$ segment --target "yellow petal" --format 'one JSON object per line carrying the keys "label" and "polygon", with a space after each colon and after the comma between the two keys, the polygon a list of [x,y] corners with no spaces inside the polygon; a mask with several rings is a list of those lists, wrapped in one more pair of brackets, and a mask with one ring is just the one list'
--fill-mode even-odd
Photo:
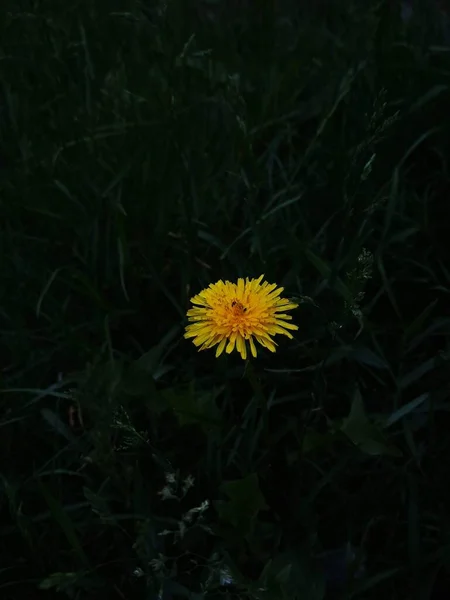
{"label": "yellow petal", "polygon": [[285,335],[291,339],[293,339],[293,337],[288,331],[277,325],[270,325],[268,328],[270,334],[273,335],[278,333],[279,334]]}
{"label": "yellow petal", "polygon": [[276,324],[284,328],[292,330],[298,330],[298,326],[294,324],[282,321],[281,321],[277,319],[276,322]]}
{"label": "yellow petal", "polygon": [[226,353],[229,354],[234,350],[237,335],[234,331],[230,336],[228,344],[226,348]]}
{"label": "yellow petal", "polygon": [[272,352],[276,352],[276,348],[274,342],[267,336],[255,336],[257,340],[262,346],[266,348]]}
{"label": "yellow petal", "polygon": [[239,334],[238,333],[236,340],[237,349],[243,359],[245,360],[247,355],[247,350],[244,338]]}
{"label": "yellow petal", "polygon": [[237,285],[236,293],[238,300],[242,301],[244,293],[245,287],[244,279],[239,277]]}
{"label": "yellow petal", "polygon": [[276,305],[277,307],[276,311],[277,310],[291,310],[297,308],[298,308],[298,304],[297,304],[290,302],[287,301],[287,302],[278,301]]}
{"label": "yellow petal", "polygon": [[225,347],[227,340],[226,338],[223,338],[220,342],[217,348],[216,353],[216,358],[220,356],[222,353]]}

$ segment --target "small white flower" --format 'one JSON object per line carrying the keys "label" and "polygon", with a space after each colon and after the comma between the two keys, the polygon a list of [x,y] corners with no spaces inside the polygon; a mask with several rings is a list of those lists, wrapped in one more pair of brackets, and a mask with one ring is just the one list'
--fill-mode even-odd
{"label": "small white flower", "polygon": [[198,514],[200,515],[208,509],[209,505],[209,502],[210,501],[206,500],[202,502],[200,506],[190,509],[183,517],[183,521],[187,522],[191,522],[194,515],[194,514]]}
{"label": "small white flower", "polygon": [[235,582],[234,581],[228,568],[227,567],[223,567],[220,572],[220,585],[224,586],[231,585]]}
{"label": "small white flower", "polygon": [[169,530],[166,529],[158,533],[158,536],[166,536],[172,534],[173,532]]}
{"label": "small white flower", "polygon": [[185,478],[185,479],[183,483],[183,494],[185,495],[188,491],[188,490],[194,486],[195,480],[193,476],[189,475]]}
{"label": "small white flower", "polygon": [[176,497],[173,493],[170,487],[166,486],[157,494],[161,496],[163,500],[172,499],[176,498]]}
{"label": "small white flower", "polygon": [[167,484],[176,484],[176,477],[175,473],[166,473],[166,480]]}
{"label": "small white flower", "polygon": [[186,531],[186,526],[184,522],[182,521],[181,521],[178,523],[179,527],[179,532],[180,538],[183,538]]}
{"label": "small white flower", "polygon": [[149,563],[153,571],[157,572],[163,570],[164,566],[164,557],[160,553],[159,558],[158,558],[150,560]]}

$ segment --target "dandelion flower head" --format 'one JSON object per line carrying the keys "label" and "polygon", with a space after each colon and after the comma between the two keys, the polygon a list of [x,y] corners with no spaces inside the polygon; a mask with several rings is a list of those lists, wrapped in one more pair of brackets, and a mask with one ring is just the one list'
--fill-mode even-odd
{"label": "dandelion flower head", "polygon": [[256,279],[241,278],[235,283],[220,280],[202,291],[190,300],[194,306],[186,313],[190,322],[186,327],[185,338],[193,338],[193,342],[201,351],[216,346],[216,357],[220,356],[224,351],[229,354],[236,348],[244,361],[247,357],[247,342],[253,357],[257,356],[255,341],[272,352],[276,351],[276,344],[271,337],[278,333],[293,339],[289,330],[298,330],[297,326],[290,322],[292,317],[284,312],[297,308],[298,305],[282,297],[283,287],[263,281],[264,275]]}

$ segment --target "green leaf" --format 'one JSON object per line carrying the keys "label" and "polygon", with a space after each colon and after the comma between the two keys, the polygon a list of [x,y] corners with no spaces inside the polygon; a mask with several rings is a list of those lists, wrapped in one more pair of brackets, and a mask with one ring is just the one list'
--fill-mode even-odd
{"label": "green leaf", "polygon": [[180,331],[180,327],[178,325],[171,328],[162,338],[159,343],[151,348],[136,361],[133,365],[133,371],[143,371],[149,374],[156,379],[155,375],[156,375],[164,353],[167,351],[167,347],[171,344]]}
{"label": "green leaf", "polygon": [[[39,588],[43,590],[49,590],[55,588],[58,592],[65,591],[71,588],[75,587],[80,577],[80,574],[76,572],[67,572],[63,573],[59,572],[58,573],[54,573],[40,582]],[[85,576],[83,572],[81,576]]]}
{"label": "green leaf", "polygon": [[440,94],[448,92],[449,86],[442,84],[435,84],[428,92],[423,95],[412,105],[410,109],[410,114],[422,108],[426,104],[430,102],[440,95]]}
{"label": "green leaf", "polygon": [[38,480],[40,490],[46,502],[55,521],[64,533],[68,542],[80,560],[84,565],[88,565],[89,562],[87,557],[83,550],[74,525],[67,512],[61,504],[50,492],[46,485],[40,480]]}
{"label": "green leaf", "polygon": [[416,368],[407,374],[401,377],[398,382],[398,386],[402,391],[431,371],[436,368],[437,364],[436,358],[434,357],[425,361]]}
{"label": "green leaf", "polygon": [[164,592],[163,597],[170,597],[174,596],[176,597],[187,598],[190,600],[202,600],[203,596],[202,594],[194,592],[190,590],[178,582],[171,579],[164,580]]}
{"label": "green leaf", "polygon": [[[330,280],[332,274],[332,270],[330,266],[317,255],[307,248],[305,248],[304,251],[306,257],[322,276],[325,280]],[[353,296],[351,291],[345,283],[338,277],[334,277],[334,286],[337,292],[348,302],[352,301]]]}
{"label": "green leaf", "polygon": [[327,364],[332,364],[340,361],[344,359],[356,362],[363,365],[369,366],[376,369],[385,370],[390,368],[385,361],[371,350],[365,346],[356,346],[346,345],[338,348],[333,352],[327,360]]}
{"label": "green leaf", "polygon": [[401,456],[401,452],[393,446],[388,444],[380,429],[370,421],[366,414],[363,402],[358,387],[355,392],[350,414],[343,422],[341,426],[341,431],[362,451],[373,456],[384,455],[397,456]]}
{"label": "green leaf", "polygon": [[435,299],[428,304],[422,312],[405,330],[403,334],[405,342],[409,342],[417,335],[424,331],[425,325],[427,321],[431,315],[439,300]]}
{"label": "green leaf", "polygon": [[385,370],[389,368],[385,361],[371,350],[364,346],[357,346],[352,349],[348,356],[349,360],[354,360],[354,361],[377,369],[381,369]]}
{"label": "green leaf", "polygon": [[41,409],[42,416],[55,431],[71,443],[77,440],[76,436],[72,433],[68,426],[60,419],[60,417],[51,410],[46,408]]}
{"label": "green leaf", "polygon": [[102,522],[115,522],[115,520],[111,513],[108,503],[105,498],[102,497],[86,487],[83,487],[83,493],[86,499],[89,503],[94,514],[95,514],[100,518]]}
{"label": "green leaf", "polygon": [[170,407],[172,408],[181,426],[192,424],[196,424],[209,431],[211,427],[220,427],[222,423],[220,412],[216,404],[216,399],[223,391],[223,387],[217,389],[207,393],[198,393],[193,386],[191,386],[187,389],[177,389],[165,390],[161,394]]}
{"label": "green leaf", "polygon": [[60,268],[55,269],[52,273],[50,277],[47,281],[39,297],[36,307],[36,316],[38,317],[40,316],[42,304],[44,299],[52,284],[55,280],[58,274],[63,268],[64,267],[60,267]]}
{"label": "green leaf", "polygon": [[259,590],[264,589],[263,598],[269,599],[292,598],[308,598],[308,600],[322,600],[325,595],[325,583],[323,575],[318,566],[312,558],[308,547],[298,550],[277,555],[266,564],[257,583]]}
{"label": "green leaf", "polygon": [[144,371],[141,371],[132,367],[126,374],[122,383],[122,389],[125,394],[134,398],[140,398],[144,399],[146,406],[153,412],[160,414],[169,408],[167,402],[162,395],[157,389],[153,378],[151,374]]}
{"label": "green leaf", "polygon": [[348,599],[350,600],[358,598],[362,592],[366,591],[371,589],[380,583],[386,580],[391,578],[400,573],[400,568],[393,568],[380,573],[375,575],[364,579],[359,582],[354,584],[351,591],[348,596]]}
{"label": "green leaf", "polygon": [[329,447],[336,441],[336,436],[333,432],[329,432],[324,434],[311,430],[310,430],[305,433],[303,438],[302,447],[302,452],[305,453],[311,452],[317,449],[325,447]]}
{"label": "green leaf", "polygon": [[389,417],[384,424],[384,427],[388,428],[408,415],[415,412],[417,408],[430,398],[428,393],[424,393],[401,407],[389,416]]}
{"label": "green leaf", "polygon": [[268,508],[263,495],[260,489],[257,475],[253,473],[244,478],[223,483],[221,489],[229,498],[228,502],[224,502],[219,505],[219,513],[222,519],[227,521],[235,527],[241,530],[244,535],[248,534],[252,530],[253,522],[260,510],[264,510]]}
{"label": "green leaf", "polygon": [[59,572],[53,573],[39,583],[39,588],[43,590],[49,590],[54,589],[58,592],[63,592],[70,598],[79,597],[79,590],[85,591],[83,592],[97,590],[104,586],[104,583],[97,577],[93,575],[88,571],[79,571],[77,572]]}

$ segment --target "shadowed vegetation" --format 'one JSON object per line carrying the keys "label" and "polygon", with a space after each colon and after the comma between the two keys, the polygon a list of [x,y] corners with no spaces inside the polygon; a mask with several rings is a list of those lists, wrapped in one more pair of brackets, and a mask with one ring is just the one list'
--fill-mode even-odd
{"label": "shadowed vegetation", "polygon": [[[450,589],[449,393],[450,327],[450,56],[439,11],[419,1],[409,22],[402,22],[399,3],[387,1],[282,2],[89,0],[64,3],[54,0],[4,1],[0,23],[0,353],[0,597],[5,598],[141,599],[166,600],[222,597],[255,600],[375,600],[437,600]],[[261,348],[256,359],[244,363],[236,352],[216,359],[211,349],[200,353],[183,335],[190,298],[214,281],[264,275],[296,303],[294,340],[279,336],[275,355]]]}

